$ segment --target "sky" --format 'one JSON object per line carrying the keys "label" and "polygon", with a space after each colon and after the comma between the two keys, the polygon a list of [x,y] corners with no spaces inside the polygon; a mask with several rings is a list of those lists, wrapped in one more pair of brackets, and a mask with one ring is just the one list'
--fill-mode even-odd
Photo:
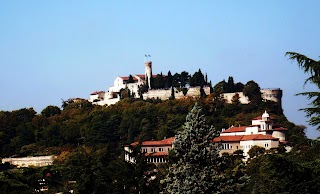
{"label": "sky", "polygon": [[296,63],[289,60],[284,54],[288,51],[298,52],[319,61],[320,51],[320,38],[319,13],[320,1],[314,0],[299,1],[293,0],[275,0],[263,1],[255,0],[233,1],[229,0],[223,1],[178,1],[140,1],[122,0],[116,1],[94,0],[90,1],[74,0],[43,1],[39,0],[1,0],[0,7],[0,110],[9,111],[32,107],[39,113],[49,105],[61,106],[63,100],[76,97],[88,99],[91,92],[99,90],[108,90],[117,76],[144,73],[144,55],[149,54],[153,63],[153,73],[167,73],[170,69],[171,73],[186,71],[193,73],[199,69],[207,74],[213,85],[232,76],[236,82],[245,83],[253,79],[262,88],[280,88],[284,91],[282,100],[284,113],[291,122],[308,127],[306,133],[309,138],[320,137],[320,132],[307,123],[308,119],[300,109],[308,106],[310,102],[304,96],[295,96],[296,93],[318,90],[312,85],[303,85],[308,75],[301,70]]}

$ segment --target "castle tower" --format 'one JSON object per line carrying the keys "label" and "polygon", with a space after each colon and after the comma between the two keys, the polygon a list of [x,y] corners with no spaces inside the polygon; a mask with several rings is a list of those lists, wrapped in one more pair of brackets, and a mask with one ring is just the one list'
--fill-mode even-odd
{"label": "castle tower", "polygon": [[145,80],[147,84],[148,82],[149,89],[151,89],[151,85],[152,71],[152,62],[150,61],[146,61],[145,64]]}

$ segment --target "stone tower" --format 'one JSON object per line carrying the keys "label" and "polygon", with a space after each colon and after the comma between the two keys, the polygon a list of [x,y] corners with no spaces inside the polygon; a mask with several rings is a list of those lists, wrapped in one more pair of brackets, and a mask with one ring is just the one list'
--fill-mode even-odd
{"label": "stone tower", "polygon": [[152,62],[150,61],[146,61],[145,64],[145,80],[147,84],[148,82],[149,89],[151,89],[151,85],[152,71]]}

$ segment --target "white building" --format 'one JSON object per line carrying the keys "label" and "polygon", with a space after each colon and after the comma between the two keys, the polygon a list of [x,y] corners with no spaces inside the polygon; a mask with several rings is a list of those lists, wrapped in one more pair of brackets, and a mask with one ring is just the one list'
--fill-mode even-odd
{"label": "white building", "polygon": [[23,167],[31,167],[29,166],[41,167],[45,166],[52,165],[54,160],[56,159],[56,156],[52,155],[48,156],[38,156],[34,157],[30,156],[29,157],[11,158],[4,158],[2,159],[2,163],[8,162],[9,163],[13,165],[16,165],[18,168]]}
{"label": "white building", "polygon": [[109,87],[109,88],[108,92],[100,91],[93,92],[90,96],[89,101],[95,104],[100,105],[110,105],[114,104],[119,101],[120,101],[120,95],[121,91],[125,89],[129,89],[130,91],[130,95],[134,98],[139,98],[139,87],[147,83],[148,80],[150,84],[151,76],[154,77],[158,76],[156,75],[152,75],[152,62],[150,61],[146,61],[145,64],[145,74],[142,74],[132,75],[132,80],[130,80],[130,77],[126,76],[118,76],[114,81],[114,82],[113,86]]}
{"label": "white building", "polygon": [[231,154],[238,150],[243,150],[245,158],[248,158],[248,151],[254,146],[258,146],[263,147],[267,150],[278,147],[280,143],[286,143],[286,137],[287,129],[280,126],[274,123],[275,117],[270,116],[266,111],[261,117],[257,117],[252,120],[252,126],[245,126],[233,127],[233,126],[228,129],[221,132],[220,137],[214,138],[214,142],[218,143],[218,142],[222,143],[222,147],[221,153],[227,152]]}
{"label": "white building", "polygon": [[[168,162],[166,158],[169,154],[169,152],[173,147],[174,136],[170,138],[168,138],[158,141],[145,141],[140,144],[141,148],[140,152],[144,154],[146,157],[147,162],[156,163],[163,163]],[[124,147],[125,153],[125,161],[133,163],[135,163],[135,157],[131,155],[133,151],[131,149],[139,145],[138,141],[133,143]]]}

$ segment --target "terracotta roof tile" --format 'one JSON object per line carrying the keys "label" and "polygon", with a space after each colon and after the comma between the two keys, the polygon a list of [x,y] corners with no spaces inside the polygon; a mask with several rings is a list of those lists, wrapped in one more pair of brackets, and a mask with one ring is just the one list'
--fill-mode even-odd
{"label": "terracotta roof tile", "polygon": [[232,127],[228,129],[221,132],[221,133],[225,133],[240,132],[245,132],[245,131],[247,127],[248,126],[242,126],[240,127]]}
{"label": "terracotta roof tile", "polygon": [[242,139],[241,140],[241,141],[252,140],[278,140],[278,138],[273,137],[270,135],[256,134],[252,134],[254,135],[244,135]]}
{"label": "terracotta roof tile", "polygon": [[214,142],[236,142],[252,140],[278,140],[278,138],[273,137],[270,135],[256,134],[252,134],[254,135],[247,135],[229,136],[222,136],[214,138]]}
{"label": "terracotta roof tile", "polygon": [[[174,141],[175,137],[171,137],[171,138],[164,139],[159,141],[146,141],[142,142],[142,146],[171,146],[173,141]],[[135,146],[138,145],[138,142],[135,142],[131,144],[131,146]]]}
{"label": "terracotta roof tile", "polygon": [[[121,79],[125,81],[128,81],[129,79],[129,77],[127,76],[120,76]],[[135,81],[139,80],[135,77],[133,77],[133,80]]]}
{"label": "terracotta roof tile", "polygon": [[243,136],[244,135],[240,135],[236,136],[222,136],[214,138],[214,142],[237,142],[241,140]]}
{"label": "terracotta roof tile", "polygon": [[103,91],[94,91],[96,92],[92,92],[91,95],[95,95],[105,92]]}

